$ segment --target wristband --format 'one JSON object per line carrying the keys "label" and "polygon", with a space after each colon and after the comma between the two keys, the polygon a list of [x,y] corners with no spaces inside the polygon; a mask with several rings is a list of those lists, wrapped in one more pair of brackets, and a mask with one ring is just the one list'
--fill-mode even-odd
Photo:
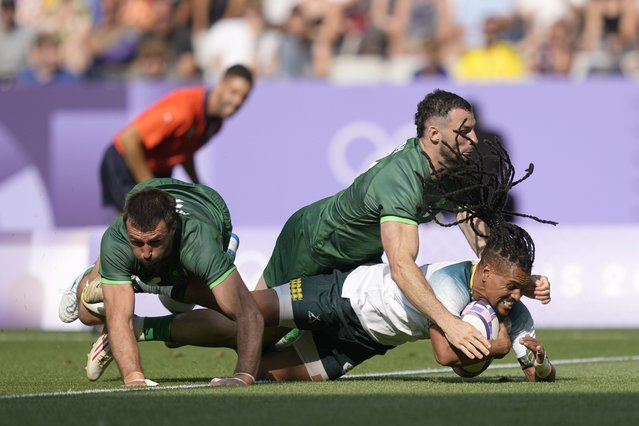
{"label": "wristband", "polygon": [[[244,372],[235,372],[234,376],[235,375],[236,376],[241,375],[239,376],[244,376],[248,377],[251,381],[250,383],[244,383],[251,385],[249,384],[254,384],[256,381],[254,376],[248,373]],[[241,380],[244,382],[244,380],[240,379]]]}
{"label": "wristband", "polygon": [[534,365],[536,375],[541,378],[545,378],[551,374],[552,370],[552,365],[551,365],[546,353],[544,353],[544,357],[542,362],[540,363],[537,362],[536,357],[533,365]]}
{"label": "wristband", "polygon": [[132,382],[137,381],[144,381],[145,379],[143,372],[135,371],[131,373],[124,377],[124,384],[126,385]]}

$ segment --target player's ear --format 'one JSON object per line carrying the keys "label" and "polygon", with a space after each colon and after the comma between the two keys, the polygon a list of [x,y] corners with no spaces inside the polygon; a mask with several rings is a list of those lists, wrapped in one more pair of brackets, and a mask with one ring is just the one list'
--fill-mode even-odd
{"label": "player's ear", "polygon": [[433,144],[437,144],[440,142],[441,138],[441,133],[438,127],[432,123],[431,124],[427,124],[426,127],[425,132],[428,138]]}
{"label": "player's ear", "polygon": [[488,263],[484,263],[482,268],[481,271],[482,277],[482,281],[484,282],[489,278],[493,271],[493,270],[492,266]]}

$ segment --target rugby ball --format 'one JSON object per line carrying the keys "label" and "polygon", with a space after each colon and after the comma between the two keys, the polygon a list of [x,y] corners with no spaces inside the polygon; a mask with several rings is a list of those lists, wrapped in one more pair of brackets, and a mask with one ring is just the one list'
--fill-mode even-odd
{"label": "rugby ball", "polygon": [[[499,330],[499,320],[493,308],[487,302],[481,301],[471,301],[464,309],[461,314],[461,319],[471,324],[480,331],[483,336],[489,340],[493,340],[497,337]],[[453,367],[453,371],[458,375],[465,378],[475,377],[485,371],[492,362],[492,357],[488,357],[483,359],[476,363],[458,367]]]}

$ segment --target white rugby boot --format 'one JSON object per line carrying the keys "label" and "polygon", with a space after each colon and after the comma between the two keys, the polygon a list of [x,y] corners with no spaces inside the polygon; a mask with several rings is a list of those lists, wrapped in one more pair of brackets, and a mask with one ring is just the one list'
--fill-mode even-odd
{"label": "white rugby boot", "polygon": [[87,377],[90,381],[95,381],[99,379],[113,359],[113,357],[109,343],[108,336],[108,332],[104,332],[96,341],[93,345],[91,350],[87,357],[86,371]]}

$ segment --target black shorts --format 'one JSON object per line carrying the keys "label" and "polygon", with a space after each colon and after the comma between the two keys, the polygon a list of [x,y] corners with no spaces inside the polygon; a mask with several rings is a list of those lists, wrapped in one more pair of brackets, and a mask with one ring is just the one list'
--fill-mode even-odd
{"label": "black shorts", "polygon": [[[112,143],[104,153],[102,160],[100,172],[102,191],[102,201],[104,206],[110,206],[114,207],[120,211],[123,211],[126,197],[130,191],[137,183],[128,166],[123,156],[116,150]],[[153,176],[155,177],[171,177],[171,171],[167,174]]]}
{"label": "black shorts", "polygon": [[290,284],[293,315],[295,323],[300,330],[311,330],[315,348],[309,348],[308,338],[294,345],[307,369],[310,362],[320,360],[326,375],[325,379],[333,380],[343,375],[355,366],[376,355],[382,355],[394,347],[381,344],[371,338],[362,326],[348,299],[341,297],[342,288],[348,273],[336,271],[332,274],[320,275],[293,280]]}
{"label": "black shorts", "polygon": [[123,156],[117,151],[112,143],[104,153],[102,160],[100,172],[102,191],[102,201],[104,206],[112,206],[121,211],[123,210],[126,196],[131,189],[135,186],[136,182]]}

